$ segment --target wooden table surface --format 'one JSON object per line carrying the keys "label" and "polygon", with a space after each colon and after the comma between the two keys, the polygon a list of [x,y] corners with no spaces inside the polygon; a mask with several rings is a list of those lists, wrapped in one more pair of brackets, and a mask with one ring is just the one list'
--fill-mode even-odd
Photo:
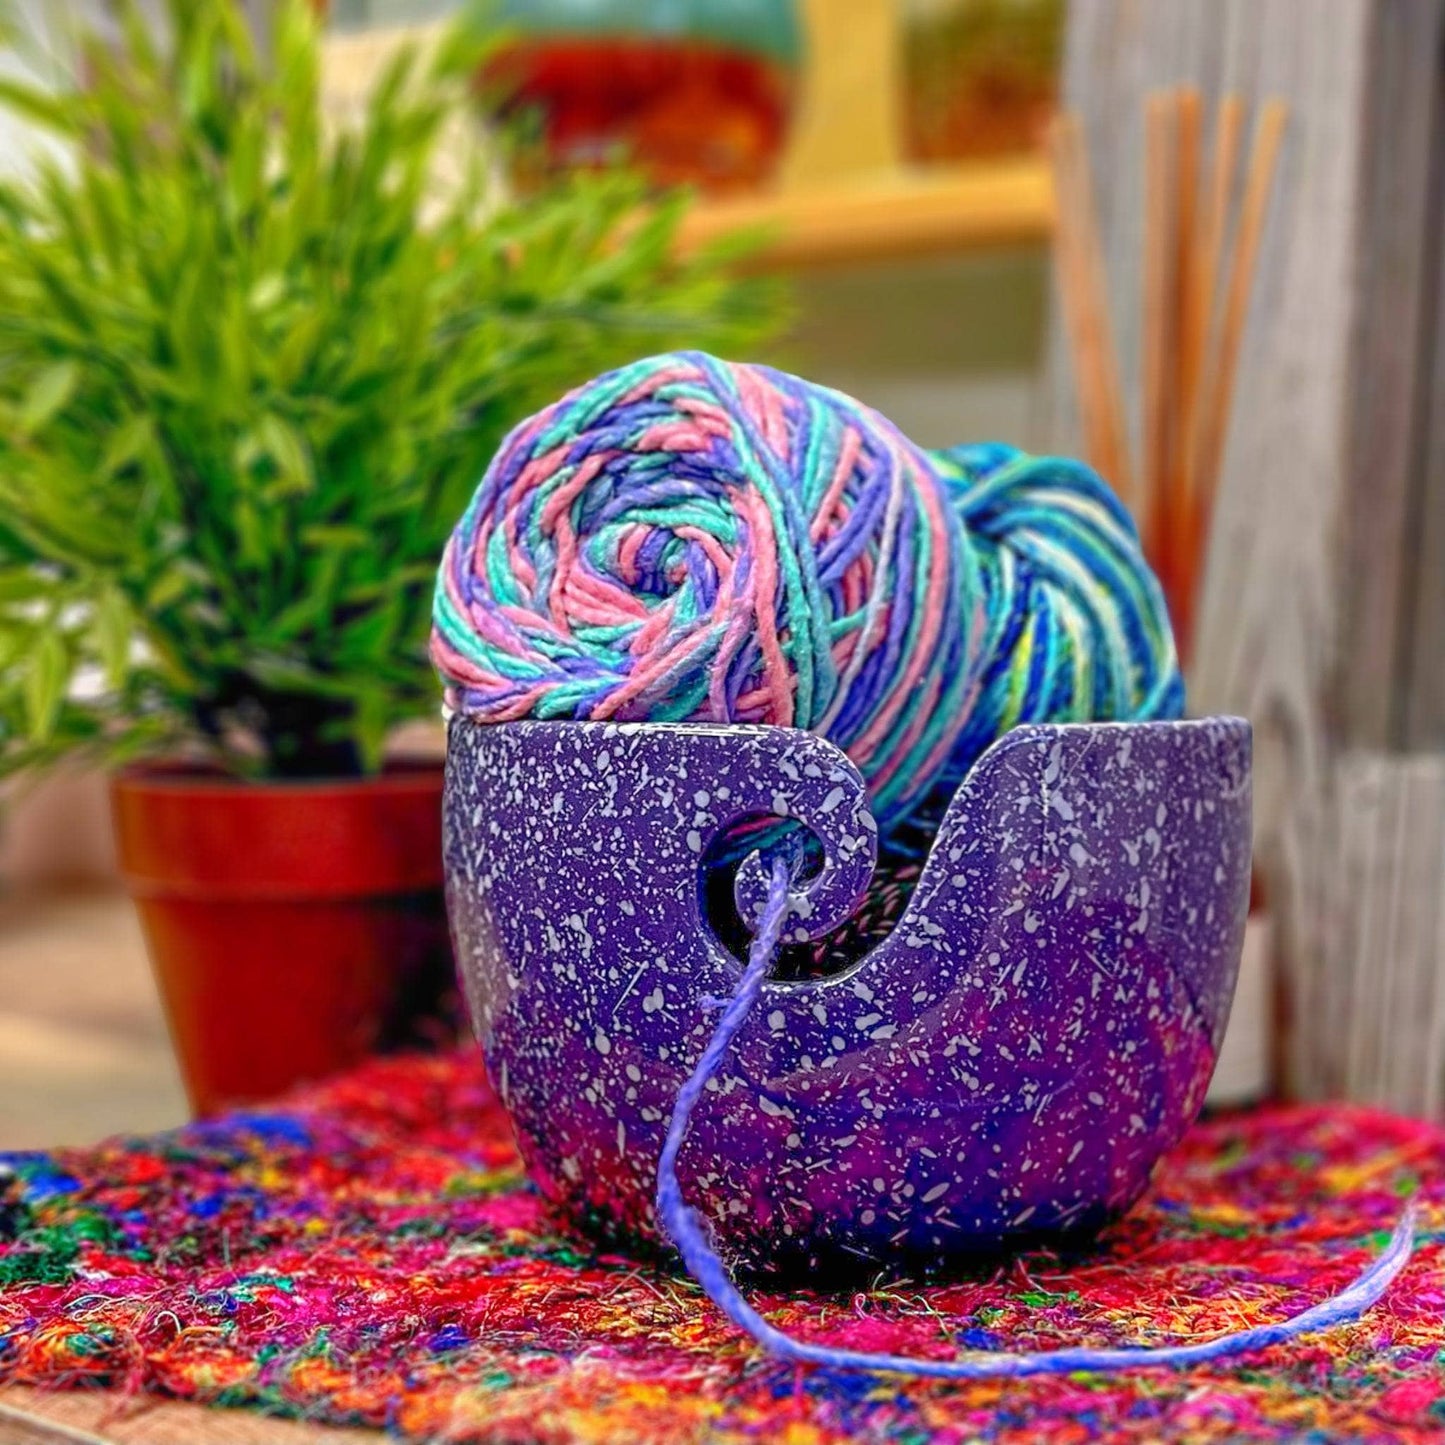
{"label": "wooden table surface", "polygon": [[[187,1111],[135,917],[127,898],[113,892],[28,893],[0,894],[0,1151],[92,1142],[114,1132],[151,1132],[181,1123]],[[13,1386],[0,1388],[0,1445],[326,1445],[376,1445],[383,1435],[369,1430],[344,1430],[272,1418],[240,1409],[215,1409],[152,1397],[133,1398],[103,1391],[47,1392]]]}
{"label": "wooden table surface", "polygon": [[0,893],[0,1150],[90,1143],[116,1132],[151,1132],[183,1122],[187,1111],[135,913],[123,894],[107,891],[42,892],[31,889]]}
{"label": "wooden table surface", "polygon": [[128,1398],[101,1391],[44,1392],[20,1387],[0,1388],[0,1445],[133,1445],[376,1445],[385,1438],[379,1431],[336,1428],[268,1417],[240,1409],[217,1409],[151,1397]]}

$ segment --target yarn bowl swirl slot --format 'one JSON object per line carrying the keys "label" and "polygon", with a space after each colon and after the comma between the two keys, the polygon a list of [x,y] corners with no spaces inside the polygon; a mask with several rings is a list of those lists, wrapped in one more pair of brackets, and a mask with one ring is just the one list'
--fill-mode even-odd
{"label": "yarn bowl swirl slot", "polygon": [[[678,1162],[681,1187],[734,1267],[780,1277],[826,1268],[831,1283],[888,1271],[920,1272],[1043,1236],[1088,1234],[1128,1208],[1200,1110],[1229,1014],[1249,901],[1251,728],[1236,718],[1188,721],[1026,725],[1004,735],[976,762],[942,818],[910,901],[889,935],[841,972],[799,981],[771,980],[698,1108]],[[657,1164],[675,1099],[703,1050],[742,967],[709,924],[702,884],[705,857],[732,823],[766,814],[802,823],[820,842],[822,866],[790,893],[787,936],[821,939],[850,917],[873,874],[878,838],[860,773],[840,750],[816,734],[773,726],[525,721],[487,726],[459,716],[450,723],[443,823],[448,905],[459,965],[476,1031],[533,1181],[564,1220],[603,1245],[649,1254],[662,1243],[654,1210]],[[739,866],[734,890],[741,917],[756,919],[765,890],[757,854]]]}

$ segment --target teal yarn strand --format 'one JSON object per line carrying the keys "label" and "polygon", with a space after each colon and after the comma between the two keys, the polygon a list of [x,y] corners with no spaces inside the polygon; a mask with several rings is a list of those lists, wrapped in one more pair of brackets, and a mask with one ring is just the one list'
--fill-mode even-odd
{"label": "teal yarn strand", "polygon": [[933,453],[932,459],[983,565],[990,606],[986,651],[989,660],[977,698],[939,785],[950,793],[976,757],[996,738],[1022,722],[1169,719],[1183,714],[1184,688],[1162,591],[1143,554],[1132,518],[1100,476],[1082,463],[1068,458],[1033,456],[1003,444],[982,444]]}
{"label": "teal yarn strand", "polygon": [[836,391],[766,367],[726,362],[699,352],[645,358],[584,385],[520,425],[503,444],[449,542],[438,577],[431,651],[453,709],[490,723],[523,717],[760,723],[809,728],[833,740],[860,768],[883,834],[945,801],[982,751],[1008,728],[1027,721],[1136,720],[1179,716],[1184,696],[1168,615],[1128,514],[1097,475],[1081,463],[988,444],[927,453],[870,408]]}

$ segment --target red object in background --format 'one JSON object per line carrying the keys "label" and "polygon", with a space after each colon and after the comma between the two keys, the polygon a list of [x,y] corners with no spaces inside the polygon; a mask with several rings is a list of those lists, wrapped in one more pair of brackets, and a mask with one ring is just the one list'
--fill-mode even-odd
{"label": "red object in background", "polygon": [[535,111],[540,117],[543,160],[551,167],[602,165],[621,152],[660,185],[695,184],[713,191],[747,188],[767,180],[779,159],[792,104],[793,78],[789,68],[767,56],[706,41],[641,37],[537,36],[508,44],[488,67],[483,80],[505,97],[498,108],[503,116]]}
{"label": "red object in background", "polygon": [[112,804],[121,868],[138,908],[188,1095],[197,1115],[270,1097],[303,1080],[327,1076],[377,1050],[441,1032],[442,998],[454,985],[442,894],[440,764],[397,765],[380,777],[293,783],[244,783],[198,768],[163,766],[125,770],[112,783]]}

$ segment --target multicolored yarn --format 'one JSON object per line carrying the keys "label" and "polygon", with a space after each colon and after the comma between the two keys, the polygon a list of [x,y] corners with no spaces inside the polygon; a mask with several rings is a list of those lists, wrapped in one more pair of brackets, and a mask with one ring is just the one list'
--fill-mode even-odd
{"label": "multicolored yarn", "polygon": [[439,575],[431,652],[453,707],[485,722],[538,718],[754,722],[811,728],[838,743],[862,771],[884,834],[938,791],[948,793],[992,740],[1018,722],[1177,717],[1184,698],[1167,613],[1127,512],[1087,466],[992,445],[924,453],[880,415],[843,394],[769,368],[681,352],[642,360],[590,382],[516,428],[492,463],[448,545]]}
{"label": "multicolored yarn", "polygon": [[587,1253],[552,1228],[528,1187],[475,1050],[450,1057],[379,1060],[266,1114],[235,1115],[164,1135],[0,1160],[0,1382],[161,1393],[331,1422],[387,1426],[398,1438],[480,1442],[839,1445],[864,1438],[879,1445],[1188,1440],[1427,1442],[1445,1427],[1445,1130],[1349,1107],[1268,1111],[1199,1125],[1163,1164],[1148,1198],[1079,1258],[1035,1251],[945,1283],[896,1283],[842,1296],[804,1291],[757,1301],[788,1334],[837,1347],[948,1359],[960,1352],[1184,1341],[1275,1322],[1339,1290],[1382,1245],[1405,1197],[1419,1190],[1422,1242],[1396,1288],[1357,1323],[1211,1367],[1148,1374],[954,1382],[861,1377],[776,1363],[733,1330],[689,1281]]}

